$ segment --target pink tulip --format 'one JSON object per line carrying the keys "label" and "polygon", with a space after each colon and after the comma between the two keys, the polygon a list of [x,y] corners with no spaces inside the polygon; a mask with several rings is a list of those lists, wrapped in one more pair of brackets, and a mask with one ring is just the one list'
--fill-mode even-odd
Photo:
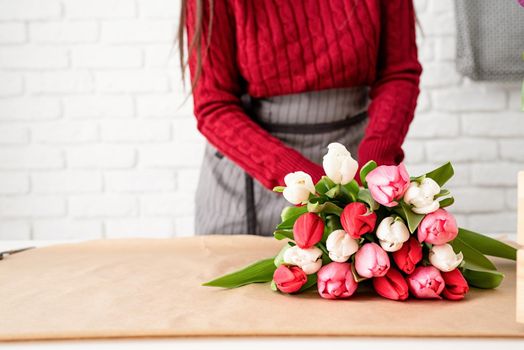
{"label": "pink tulip", "polygon": [[467,282],[460,271],[458,269],[454,269],[453,271],[441,273],[445,283],[445,288],[443,292],[444,297],[449,300],[462,300],[469,290],[469,287]]}
{"label": "pink tulip", "polygon": [[354,202],[346,205],[340,217],[341,223],[344,229],[352,239],[359,239],[362,235],[373,231],[375,227],[377,217],[375,213],[369,209],[366,205],[360,202]]}
{"label": "pink tulip", "polygon": [[274,282],[279,290],[284,293],[291,293],[296,292],[307,282],[307,277],[303,270],[298,267],[294,266],[289,267],[284,265],[280,265],[275,271],[273,277]]}
{"label": "pink tulip", "polygon": [[293,227],[293,231],[294,239],[296,243],[299,247],[303,249],[307,249],[313,246],[319,242],[322,238],[324,230],[324,223],[322,219],[317,214],[308,212],[301,215],[295,222]]}
{"label": "pink tulip", "polygon": [[416,265],[421,261],[423,256],[422,251],[422,246],[415,237],[411,237],[408,241],[404,243],[401,249],[391,254],[395,263],[400,270],[407,274],[411,274],[415,269]]}
{"label": "pink tulip", "polygon": [[441,299],[440,295],[444,289],[445,285],[444,279],[438,269],[432,266],[418,266],[412,274],[407,277],[407,281],[409,286],[410,291],[416,298],[425,299]]}
{"label": "pink tulip", "polygon": [[402,274],[398,270],[394,268],[390,268],[385,276],[373,278],[373,285],[376,292],[383,297],[394,300],[405,300],[409,297],[408,286]]}
{"label": "pink tulip", "polygon": [[373,198],[379,203],[387,207],[395,207],[410,185],[410,179],[406,169],[402,162],[399,166],[394,165],[390,166],[379,166],[370,172],[366,177],[368,187]]}
{"label": "pink tulip", "polygon": [[418,241],[438,245],[442,245],[455,239],[458,233],[458,227],[455,218],[448,212],[444,209],[438,209],[438,210],[425,216],[418,228]]}
{"label": "pink tulip", "polygon": [[380,246],[375,243],[367,243],[360,248],[355,255],[355,268],[358,274],[362,277],[368,278],[375,277],[381,277],[385,275],[390,267],[390,261],[387,254]]}
{"label": "pink tulip", "polygon": [[337,299],[348,298],[356,291],[358,284],[354,279],[351,269],[351,265],[348,263],[331,262],[320,269],[317,274],[317,281],[318,291],[321,297],[327,299]]}

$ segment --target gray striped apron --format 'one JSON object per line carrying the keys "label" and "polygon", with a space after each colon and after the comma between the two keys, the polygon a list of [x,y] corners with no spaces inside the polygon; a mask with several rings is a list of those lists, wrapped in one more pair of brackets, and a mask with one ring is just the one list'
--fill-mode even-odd
{"label": "gray striped apron", "polygon": [[[323,155],[327,152],[327,145],[332,142],[339,142],[346,146],[355,158],[358,146],[363,136],[367,122],[368,91],[367,87],[351,87],[277,96],[261,99],[246,99],[244,104],[247,114],[261,126],[288,146],[292,147],[317,164],[321,164]],[[207,143],[196,194],[196,208],[195,231],[196,235],[217,234],[253,234],[265,236],[271,235],[275,227],[280,221],[280,213],[287,203],[281,194],[272,192],[250,177],[239,167],[222,155],[211,145]]]}

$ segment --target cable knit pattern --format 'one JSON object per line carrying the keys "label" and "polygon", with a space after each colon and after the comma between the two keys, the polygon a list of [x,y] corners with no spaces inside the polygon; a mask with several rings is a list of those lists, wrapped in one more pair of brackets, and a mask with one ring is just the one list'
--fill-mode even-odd
{"label": "cable knit pattern", "polygon": [[[203,64],[202,74],[194,93],[195,112],[200,132],[220,151],[268,188],[282,184],[285,175],[291,171],[304,170],[318,180],[323,173],[322,168],[262,129],[245,114],[239,97],[246,92],[257,98],[326,89],[365,85],[370,87],[369,123],[358,154],[360,165],[372,159],[384,164],[398,163],[403,159],[402,144],[413,116],[419,91],[418,87],[421,68],[417,58],[414,23],[415,18],[412,0],[215,0],[211,39]],[[188,40],[193,37],[196,8],[194,0],[188,2]],[[208,37],[209,5],[205,3],[203,41]],[[189,61],[191,74],[195,74],[196,58],[192,56]]]}

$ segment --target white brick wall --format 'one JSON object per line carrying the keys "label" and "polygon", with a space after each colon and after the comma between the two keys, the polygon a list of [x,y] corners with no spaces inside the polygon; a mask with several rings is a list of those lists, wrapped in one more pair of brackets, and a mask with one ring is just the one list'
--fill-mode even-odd
{"label": "white brick wall", "polygon": [[[184,95],[173,42],[180,3],[176,0],[0,0],[0,239],[53,239],[139,236],[156,237],[192,235],[194,208],[193,200],[204,143],[202,137],[197,133],[190,100],[183,106]],[[449,159],[456,164],[457,174],[451,185],[457,196],[455,211],[462,225],[488,232],[510,232],[515,230],[516,190],[516,172],[524,167],[524,116],[519,110],[520,96],[519,83],[477,83],[461,76],[454,70],[455,40],[454,17],[452,0],[415,0],[419,19],[425,35],[418,37],[420,56],[425,68],[416,119],[411,128],[405,146],[408,167],[417,174]]]}

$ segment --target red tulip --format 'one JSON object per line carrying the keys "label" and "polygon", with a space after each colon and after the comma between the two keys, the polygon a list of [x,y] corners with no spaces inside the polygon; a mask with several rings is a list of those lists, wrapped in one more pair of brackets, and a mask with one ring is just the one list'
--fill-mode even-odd
{"label": "red tulip", "polygon": [[409,297],[408,286],[402,274],[398,270],[394,268],[390,268],[385,276],[381,277],[377,277],[372,280],[375,291],[380,295],[385,298],[396,300],[405,300]]}
{"label": "red tulip", "polygon": [[443,272],[442,274],[445,284],[445,288],[442,295],[449,300],[460,300],[464,298],[465,294],[469,291],[469,287],[467,282],[461,273],[457,268],[449,272]]}
{"label": "red tulip", "polygon": [[393,259],[397,266],[400,270],[407,274],[411,274],[415,269],[416,265],[422,260],[422,247],[420,243],[412,236],[408,241],[404,243],[400,250],[392,253]]}
{"label": "red tulip", "polygon": [[293,227],[293,231],[294,239],[296,243],[300,248],[305,249],[309,248],[313,246],[319,242],[322,238],[324,230],[324,222],[317,214],[308,212],[301,215],[296,221]]}
{"label": "red tulip", "polygon": [[281,292],[286,293],[291,293],[296,292],[307,282],[307,277],[303,270],[298,267],[294,266],[289,267],[284,265],[280,265],[274,272],[273,279],[277,287]]}
{"label": "red tulip", "polygon": [[377,217],[373,211],[370,211],[366,205],[360,202],[354,202],[349,204],[344,208],[340,218],[342,225],[344,229],[352,238],[357,239],[361,237],[361,236],[374,230]]}

